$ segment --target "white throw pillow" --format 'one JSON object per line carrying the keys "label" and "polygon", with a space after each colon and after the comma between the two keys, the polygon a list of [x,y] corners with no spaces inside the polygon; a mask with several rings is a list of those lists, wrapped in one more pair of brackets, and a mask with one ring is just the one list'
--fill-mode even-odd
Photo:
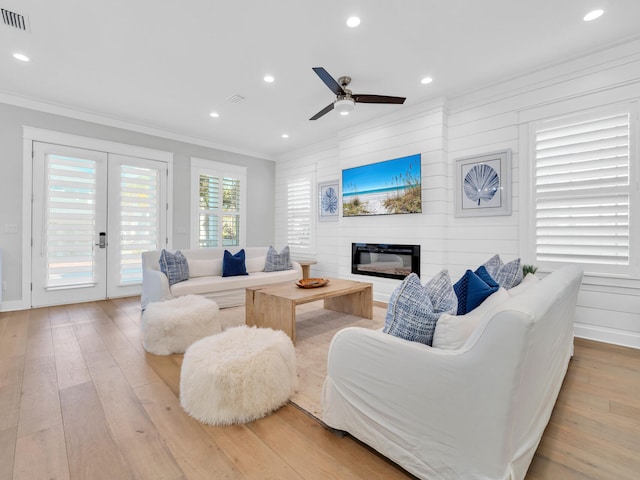
{"label": "white throw pillow", "polygon": [[222,258],[217,259],[197,259],[189,260],[190,274],[191,278],[207,276],[220,276],[222,273]]}
{"label": "white throw pillow", "polygon": [[432,347],[437,348],[454,350],[462,347],[473,331],[481,321],[488,314],[492,314],[492,311],[502,303],[511,297],[504,288],[500,289],[488,297],[482,304],[466,315],[455,315],[445,314],[441,315],[437,322],[434,333]]}
{"label": "white throw pillow", "polygon": [[523,279],[518,286],[512,288],[507,291],[510,296],[515,296],[522,293],[540,280],[538,278],[535,274],[528,273]]}
{"label": "white throw pillow", "polygon": [[246,269],[248,273],[261,272],[265,270],[266,255],[261,256],[246,258]]}

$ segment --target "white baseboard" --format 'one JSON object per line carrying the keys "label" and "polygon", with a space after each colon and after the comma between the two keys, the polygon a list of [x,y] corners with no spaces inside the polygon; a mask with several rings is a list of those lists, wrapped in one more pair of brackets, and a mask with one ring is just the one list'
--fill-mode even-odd
{"label": "white baseboard", "polygon": [[13,301],[3,301],[0,305],[0,312],[4,312],[22,310],[31,309],[30,305],[21,300],[15,300]]}
{"label": "white baseboard", "polygon": [[586,324],[574,323],[574,335],[577,337],[612,344],[639,349],[640,349],[640,334],[628,331],[595,326]]}

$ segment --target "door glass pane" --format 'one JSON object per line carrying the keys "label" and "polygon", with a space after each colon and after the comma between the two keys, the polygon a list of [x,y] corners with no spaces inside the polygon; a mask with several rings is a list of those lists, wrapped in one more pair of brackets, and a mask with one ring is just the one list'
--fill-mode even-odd
{"label": "door glass pane", "polygon": [[47,155],[45,180],[46,184],[45,214],[43,215],[44,229],[46,233],[46,242],[42,242],[46,261],[45,288],[56,288],[95,283],[95,264],[94,239],[96,207],[96,161],[55,155]]}
{"label": "door glass pane", "polygon": [[159,191],[159,173],[157,169],[145,168],[127,165],[120,165],[120,257],[119,280],[120,285],[142,283],[142,273],[141,252],[159,249],[159,216],[160,212]]}

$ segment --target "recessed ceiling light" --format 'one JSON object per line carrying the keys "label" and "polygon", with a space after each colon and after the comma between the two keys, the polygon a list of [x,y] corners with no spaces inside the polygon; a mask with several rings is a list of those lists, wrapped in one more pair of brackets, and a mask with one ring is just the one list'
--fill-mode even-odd
{"label": "recessed ceiling light", "polygon": [[220,116],[219,113],[215,112],[211,112],[210,115],[210,116],[214,118],[218,118]]}
{"label": "recessed ceiling light", "polygon": [[348,27],[353,28],[359,26],[361,21],[359,17],[355,16],[352,16],[347,19],[346,23]]}
{"label": "recessed ceiling light", "polygon": [[289,135],[285,133],[284,133],[280,136],[284,139],[290,138],[289,137]]}
{"label": "recessed ceiling light", "polygon": [[30,59],[26,55],[19,53],[14,53],[13,56],[16,59],[24,62],[28,62]]}
{"label": "recessed ceiling light", "polygon": [[273,83],[275,79],[274,78],[274,77],[270,75],[266,75],[264,78],[264,81],[268,83]]}
{"label": "recessed ceiling light", "polygon": [[586,14],[582,19],[586,22],[592,21],[598,18],[603,15],[604,11],[601,9],[596,9]]}
{"label": "recessed ceiling light", "polygon": [[421,79],[421,83],[423,84],[427,84],[432,83],[433,79],[430,77],[425,77]]}

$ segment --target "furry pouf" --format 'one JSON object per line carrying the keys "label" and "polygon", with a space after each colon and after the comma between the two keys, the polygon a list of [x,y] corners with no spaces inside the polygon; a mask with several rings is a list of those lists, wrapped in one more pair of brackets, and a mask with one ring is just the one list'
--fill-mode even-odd
{"label": "furry pouf", "polygon": [[181,368],[180,387],[180,402],[185,411],[201,422],[214,425],[224,425],[249,422],[265,416],[285,404],[297,389],[296,359],[294,347],[289,337],[283,332],[265,328],[239,326],[227,330],[220,334],[199,340],[187,349]]}
{"label": "furry pouf", "polygon": [[221,327],[218,318],[218,305],[214,301],[198,295],[188,295],[161,302],[149,303],[142,315],[143,345],[146,351],[158,355],[168,355],[174,353],[183,353],[189,345],[200,339],[221,332]]}

